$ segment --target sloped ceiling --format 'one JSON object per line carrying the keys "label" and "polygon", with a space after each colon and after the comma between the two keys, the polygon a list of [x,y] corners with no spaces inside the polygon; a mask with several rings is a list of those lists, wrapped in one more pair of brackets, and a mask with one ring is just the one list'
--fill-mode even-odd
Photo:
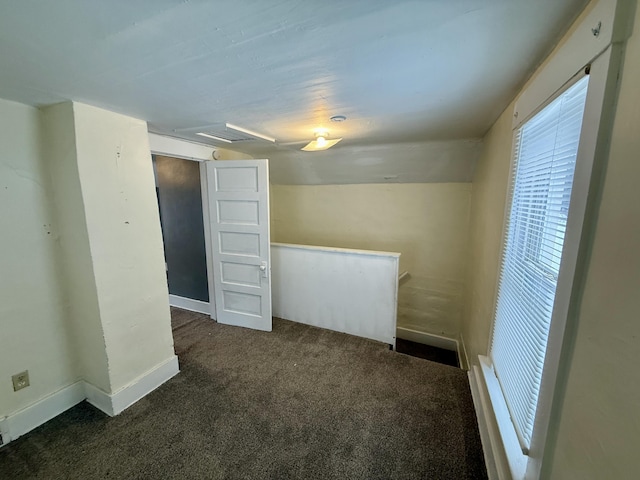
{"label": "sloped ceiling", "polygon": [[[437,146],[458,151],[459,142],[445,147],[446,141],[481,138],[586,2],[582,0],[361,0],[338,1],[248,0],[145,0],[108,2],[97,0],[2,1],[0,4],[0,97],[37,106],[73,99],[147,120],[152,131],[272,158],[281,182],[332,183],[340,176],[342,183],[376,176],[404,178],[398,155],[405,151],[423,159],[427,173],[429,158]],[[277,138],[277,144],[259,140],[227,144],[199,137],[194,133],[223,127],[227,121]],[[311,140],[316,127],[329,128],[332,137],[344,137],[342,142],[328,152],[300,152],[301,142]],[[362,166],[362,157],[369,158],[374,145],[382,145],[375,172]],[[463,162],[469,178],[475,157],[464,156],[451,172],[459,171]],[[342,160],[328,162],[345,174],[326,170],[326,158]],[[333,124],[328,117],[345,114],[347,121]],[[424,155],[416,154],[418,144],[427,144]]]}

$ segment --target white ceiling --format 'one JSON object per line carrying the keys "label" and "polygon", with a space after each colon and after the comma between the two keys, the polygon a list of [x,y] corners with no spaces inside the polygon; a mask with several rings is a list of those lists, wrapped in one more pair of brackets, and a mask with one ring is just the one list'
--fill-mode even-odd
{"label": "white ceiling", "polygon": [[[586,0],[335,0],[315,1],[273,0],[144,0],[107,2],[102,0],[0,1],[0,97],[37,106],[73,99],[147,120],[151,131],[216,144],[193,134],[200,130],[214,130],[227,121],[274,137],[281,143],[312,140],[314,128],[327,127],[333,137],[345,137],[331,152],[366,148],[372,144],[414,143],[482,137],[526,79],[585,5]],[[291,151],[303,145],[276,146],[263,141],[220,145],[255,155],[293,158]],[[346,115],[348,120],[339,124],[328,121],[331,115]],[[322,153],[297,152],[294,158],[309,158]]]}

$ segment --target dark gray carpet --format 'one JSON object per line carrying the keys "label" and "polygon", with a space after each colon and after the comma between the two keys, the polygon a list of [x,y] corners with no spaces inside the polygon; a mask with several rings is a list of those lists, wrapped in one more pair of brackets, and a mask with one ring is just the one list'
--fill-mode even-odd
{"label": "dark gray carpet", "polygon": [[0,477],[4,479],[200,478],[215,479],[485,479],[486,474],[466,373],[462,370],[393,352],[384,344],[276,319],[272,334],[216,324],[202,315],[173,309],[175,347],[180,360],[181,373],[117,417],[109,418],[84,402],[0,450]]}

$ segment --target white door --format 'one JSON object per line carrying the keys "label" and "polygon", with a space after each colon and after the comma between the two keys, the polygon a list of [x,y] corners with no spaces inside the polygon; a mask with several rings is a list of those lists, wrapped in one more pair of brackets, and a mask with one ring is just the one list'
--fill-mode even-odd
{"label": "white door", "polygon": [[268,331],[272,330],[272,316],[271,300],[268,171],[268,160],[206,161],[215,298],[216,320],[220,323]]}

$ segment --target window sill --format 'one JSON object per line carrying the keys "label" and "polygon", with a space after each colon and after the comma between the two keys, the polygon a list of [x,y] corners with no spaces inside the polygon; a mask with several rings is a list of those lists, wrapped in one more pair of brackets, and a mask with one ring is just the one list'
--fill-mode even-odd
{"label": "window sill", "polygon": [[[486,417],[485,421],[496,425],[500,439],[497,439],[503,448],[511,475],[513,479],[524,479],[529,457],[523,453],[514,428],[497,378],[495,374],[489,358],[483,356],[479,356],[480,372],[480,381],[485,385],[482,385],[488,394],[487,405],[483,405]],[[489,434],[496,430],[489,428]]]}

